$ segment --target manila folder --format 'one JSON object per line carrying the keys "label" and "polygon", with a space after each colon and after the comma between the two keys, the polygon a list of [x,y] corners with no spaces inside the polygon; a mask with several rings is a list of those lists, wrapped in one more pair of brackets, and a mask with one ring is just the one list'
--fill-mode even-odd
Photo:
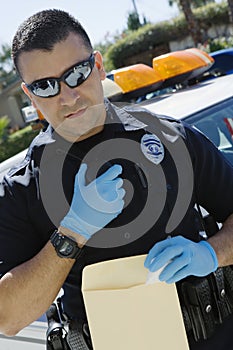
{"label": "manila folder", "polygon": [[158,282],[151,284],[145,284],[148,272],[144,265],[145,255],[129,257],[106,261],[86,266],[83,271],[83,276],[82,291],[93,344],[94,350],[149,350],[153,349],[164,350],[185,350],[189,349],[178,297],[175,284],[167,284],[163,282]]}

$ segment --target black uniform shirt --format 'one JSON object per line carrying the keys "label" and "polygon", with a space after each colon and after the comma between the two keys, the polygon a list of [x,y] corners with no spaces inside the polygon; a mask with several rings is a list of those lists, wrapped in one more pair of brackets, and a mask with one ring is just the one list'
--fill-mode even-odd
{"label": "black uniform shirt", "polygon": [[64,292],[63,300],[64,310],[69,317],[84,320],[86,316],[81,291],[81,276],[83,267],[89,264],[109,259],[140,254],[146,254],[157,241],[164,239],[168,236],[182,235],[193,240],[199,240],[200,222],[194,206],[197,201],[221,223],[233,212],[233,170],[208,139],[189,126],[168,118],[155,116],[145,110],[138,108],[119,109],[107,102],[107,120],[103,131],[90,138],[72,145],[59,137],[50,127],[39,135],[34,140],[23,163],[8,173],[0,187],[0,275],[31,258],[42,249],[55,229],[66,214],[72,199],[74,178],[82,160],[89,165],[86,178],[87,183],[103,172],[113,164],[121,164],[123,168],[122,176],[126,192],[124,211],[104,229],[97,232],[88,242],[82,255],[74,265],[63,286]]}

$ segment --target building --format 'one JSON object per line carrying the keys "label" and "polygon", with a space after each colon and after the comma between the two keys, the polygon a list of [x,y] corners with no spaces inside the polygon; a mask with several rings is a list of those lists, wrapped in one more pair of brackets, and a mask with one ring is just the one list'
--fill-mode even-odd
{"label": "building", "polygon": [[25,126],[25,121],[23,115],[22,108],[26,106],[30,105],[30,101],[28,97],[24,94],[21,88],[21,79],[17,77],[14,81],[1,91],[0,96],[0,117],[7,116],[10,120],[10,126],[13,128],[21,128]]}

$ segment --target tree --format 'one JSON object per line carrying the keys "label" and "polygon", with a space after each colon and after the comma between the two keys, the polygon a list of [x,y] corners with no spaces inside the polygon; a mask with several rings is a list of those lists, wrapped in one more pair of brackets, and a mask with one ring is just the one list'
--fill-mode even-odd
{"label": "tree", "polygon": [[227,0],[228,2],[228,10],[230,22],[233,24],[233,0]]}
{"label": "tree", "polygon": [[[190,0],[191,8],[196,8],[207,5],[207,4],[212,2],[212,3],[216,1],[214,0]],[[169,5],[172,6],[175,4],[177,4],[178,8],[182,11],[182,9],[179,3],[179,0],[168,0]]]}
{"label": "tree", "polygon": [[4,117],[0,117],[0,144],[1,144],[5,141],[7,140],[8,136],[8,131],[7,129],[10,122],[9,118],[6,116],[2,116]]}
{"label": "tree", "polygon": [[130,31],[136,30],[145,25],[149,23],[148,22],[145,16],[143,16],[143,22],[141,23],[139,14],[137,9],[135,0],[132,0],[134,10],[133,11],[129,13],[127,21],[127,29]]}
{"label": "tree", "polygon": [[142,26],[141,22],[140,21],[139,16],[137,12],[133,11],[134,12],[130,12],[128,16],[127,23],[128,30],[136,30]]}
{"label": "tree", "polygon": [[7,44],[3,44],[0,49],[0,90],[1,90],[5,87],[17,76],[15,70],[14,72],[13,63],[11,57],[11,49],[9,45]]}
{"label": "tree", "polygon": [[193,39],[195,46],[196,46],[201,43],[202,43],[202,34],[200,30],[199,25],[192,11],[191,2],[193,2],[196,0],[169,0],[169,4],[171,5],[176,2],[178,6],[184,14],[185,17],[187,22],[189,31]]}

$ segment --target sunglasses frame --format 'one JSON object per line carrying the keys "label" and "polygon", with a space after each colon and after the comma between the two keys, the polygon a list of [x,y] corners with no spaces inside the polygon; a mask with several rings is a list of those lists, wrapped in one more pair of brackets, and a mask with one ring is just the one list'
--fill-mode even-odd
{"label": "sunglasses frame", "polygon": [[[61,88],[60,82],[64,82],[65,84],[71,88],[75,88],[79,86],[88,79],[94,67],[95,61],[95,56],[92,52],[88,59],[82,61],[75,64],[69,68],[59,77],[58,78],[54,77],[48,77],[33,81],[31,84],[25,84],[29,91],[33,94],[38,97],[45,98],[50,98],[59,95]],[[90,71],[88,75],[81,83],[77,83],[77,85],[73,86],[69,85],[66,80],[68,76],[72,73],[73,73],[74,68],[80,66],[84,67],[89,63]],[[34,92],[35,88],[35,84],[46,81],[48,81],[51,80],[57,82],[58,86],[58,90],[54,95],[42,96],[39,95]]]}

